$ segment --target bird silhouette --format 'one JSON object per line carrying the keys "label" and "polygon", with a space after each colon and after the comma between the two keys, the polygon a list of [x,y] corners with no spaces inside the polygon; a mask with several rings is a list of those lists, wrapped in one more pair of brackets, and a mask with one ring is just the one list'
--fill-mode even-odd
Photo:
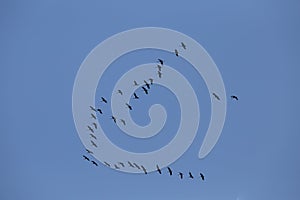
{"label": "bird silhouette", "polygon": [[128,110],[132,110],[132,106],[127,103],[126,102],[126,106],[130,109]]}
{"label": "bird silhouette", "polygon": [[89,135],[96,140],[97,140],[96,136],[92,134]]}
{"label": "bird silhouette", "polygon": [[154,80],[152,79],[154,78],[149,78],[150,84],[152,85]]}
{"label": "bird silhouette", "polygon": [[125,167],[124,163],[120,162],[117,163],[123,167]]}
{"label": "bird silhouette", "polygon": [[132,98],[136,99],[140,99],[139,98],[136,93],[134,93],[134,97]]}
{"label": "bird silhouette", "polygon": [[231,98],[237,100],[238,100],[238,97],[234,95],[232,95]]}
{"label": "bird silhouette", "polygon": [[140,166],[135,163],[132,164],[137,168],[140,169]]}
{"label": "bird silhouette", "polygon": [[107,103],[107,100],[103,97],[101,97],[101,102]]}
{"label": "bird silhouette", "polygon": [[93,153],[91,150],[87,149],[86,148],[86,152],[90,154],[94,154]]}
{"label": "bird silhouette", "polygon": [[128,162],[129,166],[134,168],[134,166],[129,160]]}
{"label": "bird silhouette", "polygon": [[178,57],[179,55],[179,53],[177,49],[174,50],[176,51],[174,51],[176,56]]}
{"label": "bird silhouette", "polygon": [[93,133],[94,133],[94,130],[89,126],[87,126],[89,130]]}
{"label": "bird silhouette", "polygon": [[97,148],[98,147],[95,142],[91,140],[91,144],[95,147]]}
{"label": "bird silhouette", "polygon": [[96,119],[96,116],[95,115],[91,113],[91,117],[94,119]]}
{"label": "bird silhouette", "polygon": [[116,118],[113,116],[111,116],[111,118],[114,122],[115,124],[116,122]]}
{"label": "bird silhouette", "polygon": [[162,66],[164,63],[165,62],[161,59],[158,59],[158,61]]}
{"label": "bird silhouette", "polygon": [[189,172],[189,178],[193,179],[194,178],[191,172]]}
{"label": "bird silhouette", "polygon": [[146,95],[147,93],[148,95],[148,90],[144,87],[142,87],[142,88]]}
{"label": "bird silhouette", "polygon": [[170,167],[167,167],[168,171],[170,175],[170,177],[173,173]]}
{"label": "bird silhouette", "polygon": [[90,106],[90,108],[91,110],[96,112],[96,109],[94,107]]}
{"label": "bird silhouette", "polygon": [[180,177],[180,179],[183,179],[183,173],[181,172],[178,173]]}
{"label": "bird silhouette", "polygon": [[96,129],[97,129],[97,125],[98,124],[94,123],[93,124],[95,128]]}
{"label": "bird silhouette", "polygon": [[123,92],[120,90],[118,90],[118,93],[121,95],[123,95]]}
{"label": "bird silhouette", "polygon": [[157,73],[158,73],[158,77],[161,78],[162,78],[162,74],[159,70]]}
{"label": "bird silhouette", "polygon": [[93,165],[94,164],[95,166],[99,166],[98,165],[95,161],[91,161]]}
{"label": "bird silhouette", "polygon": [[186,46],[182,41],[181,43],[181,47],[186,50]]}
{"label": "bird silhouette", "polygon": [[201,173],[200,172],[200,176],[203,181],[205,180],[205,178],[203,174]]}
{"label": "bird silhouette", "polygon": [[125,127],[126,123],[124,119],[120,119],[121,122]]}
{"label": "bird silhouette", "polygon": [[147,172],[144,166],[142,164],[141,167],[145,174],[147,174]]}
{"label": "bird silhouette", "polygon": [[144,79],[145,86],[146,84],[147,89],[150,89],[150,84],[146,81]]}
{"label": "bird silhouette", "polygon": [[101,109],[97,109],[97,110],[100,114],[104,114],[103,113]]}
{"label": "bird silhouette", "polygon": [[156,165],[158,173],[161,174],[162,174],[161,170],[158,165]]}
{"label": "bird silhouette", "polygon": [[104,164],[109,167],[110,167],[110,164],[104,161]]}
{"label": "bird silhouette", "polygon": [[220,100],[220,98],[217,94],[213,93],[213,96],[218,100]]}
{"label": "bird silhouette", "polygon": [[134,79],[133,83],[134,81],[134,86],[138,86],[139,85]]}
{"label": "bird silhouette", "polygon": [[88,161],[90,161],[90,160],[87,156],[83,155],[83,158]]}
{"label": "bird silhouette", "polygon": [[115,169],[120,169],[115,163],[114,165]]}
{"label": "bird silhouette", "polygon": [[162,70],[162,66],[158,64],[157,67],[159,72],[160,71]]}

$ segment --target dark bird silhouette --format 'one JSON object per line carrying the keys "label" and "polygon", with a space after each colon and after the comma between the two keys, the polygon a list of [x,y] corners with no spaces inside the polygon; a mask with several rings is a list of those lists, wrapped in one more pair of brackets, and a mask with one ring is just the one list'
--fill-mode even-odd
{"label": "dark bird silhouette", "polygon": [[93,124],[95,128],[96,129],[97,129],[97,125],[98,124],[94,123]]}
{"label": "dark bird silhouette", "polygon": [[125,167],[124,163],[120,162],[117,163],[123,167]]}
{"label": "dark bird silhouette", "polygon": [[205,180],[205,178],[203,174],[201,173],[200,172],[200,176],[203,181]]}
{"label": "dark bird silhouette", "polygon": [[181,47],[186,50],[186,46],[182,41],[181,43]]}
{"label": "dark bird silhouette", "polygon": [[154,80],[152,79],[154,78],[149,78],[150,84],[152,85]]}
{"label": "dark bird silhouette", "polygon": [[96,116],[95,115],[91,113],[91,117],[94,119],[96,119]]}
{"label": "dark bird silhouette", "polygon": [[168,171],[170,175],[170,177],[173,173],[170,167],[167,167]]}
{"label": "dark bird silhouette", "polygon": [[139,98],[135,92],[134,95],[134,99],[139,99]]}
{"label": "dark bird silhouette", "polygon": [[118,90],[118,93],[122,95],[123,95],[123,92],[120,90]]}
{"label": "dark bird silhouette", "polygon": [[178,173],[180,177],[180,179],[183,179],[183,173],[181,172]]}
{"label": "dark bird silhouette", "polygon": [[86,148],[86,152],[90,154],[94,154],[93,153],[91,150],[87,149]]}
{"label": "dark bird silhouette", "polygon": [[89,135],[96,140],[97,140],[96,136],[92,134]]}
{"label": "dark bird silhouette", "polygon": [[175,49],[175,54],[178,58],[179,54],[179,53],[177,49]]}
{"label": "dark bird silhouette", "polygon": [[107,103],[107,100],[103,97],[101,97],[101,102]]}
{"label": "dark bird silhouette", "polygon": [[90,161],[90,160],[87,156],[83,155],[83,158],[88,161]]}
{"label": "dark bird silhouette", "polygon": [[134,166],[129,160],[128,162],[129,166],[134,168]]}
{"label": "dark bird silhouette", "polygon": [[138,86],[139,85],[134,79],[134,86]]}
{"label": "dark bird silhouette", "polygon": [[87,126],[89,130],[93,133],[94,133],[94,130],[89,126]]}
{"label": "dark bird silhouette", "polygon": [[161,59],[158,59],[158,61],[162,66],[164,63],[165,62]]}
{"label": "dark bird silhouette", "polygon": [[146,84],[147,89],[150,89],[150,84],[146,81],[144,79],[145,86]]}
{"label": "dark bird silhouette", "polygon": [[156,165],[158,173],[161,174],[162,174],[162,173],[158,165]]}
{"label": "dark bird silhouette", "polygon": [[158,77],[161,78],[162,78],[162,74],[159,70],[157,73],[158,73]]}
{"label": "dark bird silhouette", "polygon": [[126,102],[126,106],[130,109],[128,110],[132,110],[132,106],[127,103]]}
{"label": "dark bird silhouette", "polygon": [[120,119],[121,122],[125,127],[126,123],[124,119]]}
{"label": "dark bird silhouette", "polygon": [[232,95],[231,98],[237,100],[238,100],[238,97],[234,95]]}
{"label": "dark bird silhouette", "polygon": [[213,93],[213,96],[218,100],[220,100],[220,98],[217,94]]}
{"label": "dark bird silhouette", "polygon": [[97,148],[98,147],[95,142],[91,140],[91,144],[95,147]]}
{"label": "dark bird silhouette", "polygon": [[157,67],[159,72],[160,71],[162,70],[162,66],[158,64]]}
{"label": "dark bird silhouette", "polygon": [[97,109],[97,110],[100,114],[104,114],[103,113],[101,109]]}
{"label": "dark bird silhouette", "polygon": [[111,118],[114,122],[115,124],[116,122],[116,118],[113,116],[111,116]]}
{"label": "dark bird silhouette", "polygon": [[110,167],[110,164],[106,162],[104,162],[105,165],[109,167]]}
{"label": "dark bird silhouette", "polygon": [[91,110],[96,112],[96,109],[94,107],[90,106],[90,108]]}
{"label": "dark bird silhouette", "polygon": [[115,169],[120,169],[115,163],[114,165]]}
{"label": "dark bird silhouette", "polygon": [[147,174],[147,172],[144,166],[142,165],[141,167],[145,174]]}
{"label": "dark bird silhouette", "polygon": [[189,172],[189,178],[193,178],[192,179],[194,178],[191,172]]}
{"label": "dark bird silhouette", "polygon": [[135,163],[132,164],[137,168],[140,169],[140,166]]}
{"label": "dark bird silhouette", "polygon": [[148,95],[148,90],[144,87],[142,87],[142,88],[146,95],[147,93]]}
{"label": "dark bird silhouette", "polygon": [[95,161],[91,161],[93,165],[94,164],[95,166],[99,166],[98,165]]}

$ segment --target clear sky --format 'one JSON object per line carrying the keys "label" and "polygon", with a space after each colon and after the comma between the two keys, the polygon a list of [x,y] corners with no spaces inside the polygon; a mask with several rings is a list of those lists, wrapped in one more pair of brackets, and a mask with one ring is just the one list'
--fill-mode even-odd
{"label": "clear sky", "polygon": [[[66,199],[185,199],[230,200],[299,199],[300,165],[299,89],[300,84],[298,79],[300,58],[300,2],[295,0],[281,1],[277,0],[179,1],[72,1],[14,1],[0,1],[0,88],[1,94],[0,153],[1,157],[0,172],[0,199],[18,200],[23,199],[39,200]],[[209,94],[201,76],[195,76],[188,65],[186,70],[177,68],[195,83],[200,84],[196,88],[197,96],[200,100],[201,112],[200,130],[192,145],[184,155],[170,166],[175,171],[192,172],[198,175],[194,181],[187,178],[180,180],[177,174],[169,176],[164,168],[163,174],[151,173],[147,175],[122,173],[108,168],[100,164],[98,168],[83,160],[82,155],[87,155],[75,128],[72,112],[72,93],[74,81],[80,65],[92,49],[102,41],[115,34],[129,29],[147,26],[154,26],[168,28],[179,31],[195,39],[206,49],[217,65],[222,75],[228,97],[235,93],[239,98],[238,102],[228,99],[226,122],[220,139],[211,153],[203,161],[197,158],[199,148],[208,125],[210,116],[210,105]],[[111,135],[110,139],[127,150],[138,151],[152,150],[165,144],[173,135],[135,145],[135,140],[129,141],[128,138]],[[113,63],[112,68],[125,63],[129,66],[133,57],[141,64],[160,53],[156,51],[141,51],[130,54]],[[169,110],[178,105],[173,94],[158,86],[148,104],[155,103],[162,92],[170,97],[161,98],[161,103]],[[167,124],[169,132],[173,132],[179,119],[177,106]],[[133,112],[132,117],[138,124],[146,124],[148,119],[143,111]],[[101,81],[113,84],[115,77],[110,80],[108,71]],[[203,172],[207,178],[203,183],[199,178],[198,172]],[[98,97],[103,89],[99,83]]]}

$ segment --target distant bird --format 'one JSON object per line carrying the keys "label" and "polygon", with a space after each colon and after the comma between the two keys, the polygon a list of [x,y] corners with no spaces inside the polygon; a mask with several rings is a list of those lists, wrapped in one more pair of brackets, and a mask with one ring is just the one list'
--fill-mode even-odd
{"label": "distant bird", "polygon": [[125,127],[126,123],[124,119],[120,119],[121,122]]}
{"label": "distant bird", "polygon": [[104,114],[103,113],[101,109],[97,109],[97,110],[100,114]]}
{"label": "distant bird", "polygon": [[88,149],[87,149],[86,148],[87,153],[92,154],[94,153],[90,150]]}
{"label": "distant bird", "polygon": [[192,180],[194,178],[191,172],[189,172],[189,176]]}
{"label": "distant bird", "polygon": [[97,148],[98,147],[95,142],[91,140],[91,144],[95,147]]}
{"label": "distant bird", "polygon": [[180,179],[183,179],[183,173],[181,172],[178,173],[180,177]]}
{"label": "distant bird", "polygon": [[158,61],[162,66],[164,63],[165,62],[161,59],[158,59]]}
{"label": "distant bird", "polygon": [[90,161],[90,160],[87,156],[83,155],[83,158],[88,161]]}
{"label": "distant bird", "polygon": [[96,136],[92,134],[89,135],[96,140],[97,140]]}
{"label": "distant bird", "polygon": [[87,126],[89,130],[93,133],[94,133],[94,130],[89,126]]}
{"label": "distant bird", "polygon": [[150,89],[150,84],[146,81],[144,79],[145,86],[146,84],[147,89]]}
{"label": "distant bird", "polygon": [[134,99],[139,99],[139,98],[135,92],[134,95]]}
{"label": "distant bird", "polygon": [[95,161],[91,161],[93,165],[94,164],[95,166],[99,166],[98,165]]}
{"label": "distant bird", "polygon": [[147,174],[147,172],[144,166],[142,165],[141,167],[145,174]]}
{"label": "distant bird", "polygon": [[105,165],[109,167],[110,167],[110,164],[106,162],[104,162]]}
{"label": "distant bird", "polygon": [[220,100],[220,98],[217,94],[213,93],[213,96],[218,100]]}
{"label": "distant bird", "polygon": [[137,168],[140,169],[140,166],[135,163],[132,164]]}
{"label": "distant bird", "polygon": [[115,163],[114,165],[115,169],[120,169]]}
{"label": "distant bird", "polygon": [[162,66],[158,64],[157,67],[159,72],[160,71],[162,70]]}
{"label": "distant bird", "polygon": [[159,78],[162,78],[162,74],[159,70],[158,73]]}
{"label": "distant bird", "polygon": [[94,107],[90,106],[90,108],[91,110],[96,112],[97,111]]}
{"label": "distant bird", "polygon": [[138,86],[139,85],[134,79],[134,86]]}
{"label": "distant bird", "polygon": [[111,116],[111,118],[114,122],[115,124],[116,122],[116,118],[113,116]]}
{"label": "distant bird", "polygon": [[123,92],[120,90],[118,90],[118,93],[122,95],[123,95]]}
{"label": "distant bird", "polygon": [[179,54],[179,53],[177,49],[175,49],[175,54],[178,58]]}
{"label": "distant bird", "polygon": [[171,177],[172,173],[173,175],[171,168],[169,167],[167,167],[168,171]]}
{"label": "distant bird", "polygon": [[132,110],[132,106],[127,103],[126,102],[126,106],[130,109],[128,110]]}
{"label": "distant bird", "polygon": [[200,172],[200,176],[203,181],[205,180],[205,178],[203,174],[201,173]]}
{"label": "distant bird", "polygon": [[129,160],[128,162],[129,166],[134,168],[134,166]]}
{"label": "distant bird", "polygon": [[148,95],[148,90],[144,87],[142,87],[142,88],[146,95],[147,93]]}
{"label": "distant bird", "polygon": [[232,95],[231,98],[237,100],[238,100],[238,97],[234,95]]}
{"label": "distant bird", "polygon": [[96,119],[96,116],[95,115],[91,113],[91,117],[94,119]]}
{"label": "distant bird", "polygon": [[162,174],[162,173],[158,165],[156,165],[158,173],[161,174]]}
{"label": "distant bird", "polygon": [[182,41],[181,43],[181,47],[186,50],[186,46]]}
{"label": "distant bird", "polygon": [[96,129],[97,129],[97,125],[98,124],[94,123],[93,124],[95,128]]}
{"label": "distant bird", "polygon": [[154,78],[149,78],[150,84],[152,85],[154,80],[152,79]]}
{"label": "distant bird", "polygon": [[125,167],[124,163],[120,162],[117,163],[123,167]]}
{"label": "distant bird", "polygon": [[107,103],[107,100],[103,97],[101,97],[101,102]]}

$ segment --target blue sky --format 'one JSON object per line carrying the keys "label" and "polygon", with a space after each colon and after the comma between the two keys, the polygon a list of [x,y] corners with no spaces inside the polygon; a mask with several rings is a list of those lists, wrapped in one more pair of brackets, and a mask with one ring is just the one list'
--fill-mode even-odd
{"label": "blue sky", "polygon": [[[192,1],[186,2],[162,1],[63,1],[14,1],[0,1],[0,78],[1,98],[0,149],[2,161],[0,167],[0,198],[13,200],[26,199],[115,199],[119,198],[132,199],[202,199],[212,200],[223,199],[229,200],[234,199],[244,200],[253,199],[298,199],[300,195],[299,189],[300,181],[300,147],[298,143],[300,140],[298,119],[299,107],[298,79],[299,69],[300,2],[296,1],[259,0],[245,1]],[[165,168],[162,175],[155,173],[143,175],[121,173],[103,166],[95,167],[83,160],[84,148],[75,129],[72,113],[72,91],[76,74],[81,64],[90,51],[103,40],[119,32],[134,28],[152,26],[169,28],[182,32],[198,41],[207,51],[216,63],[222,75],[228,96],[232,94],[238,95],[240,99],[237,103],[228,99],[226,122],[220,139],[211,153],[203,160],[197,159],[198,151],[209,121],[209,98],[203,82],[199,76],[200,91],[196,95],[203,97],[201,104],[203,112],[200,131],[192,145],[184,155],[170,166],[176,171],[204,172],[207,181],[185,179],[181,181],[177,176],[168,177]],[[133,150],[132,142],[117,140],[123,146]],[[142,124],[147,122],[147,118],[136,120]],[[161,145],[155,141],[148,148]],[[194,76],[187,68],[186,76]],[[147,58],[139,55],[140,62]],[[141,114],[135,113],[132,118],[136,118]],[[176,105],[175,99],[170,105]],[[137,52],[138,55],[148,52]],[[159,142],[165,142],[166,138]]]}

